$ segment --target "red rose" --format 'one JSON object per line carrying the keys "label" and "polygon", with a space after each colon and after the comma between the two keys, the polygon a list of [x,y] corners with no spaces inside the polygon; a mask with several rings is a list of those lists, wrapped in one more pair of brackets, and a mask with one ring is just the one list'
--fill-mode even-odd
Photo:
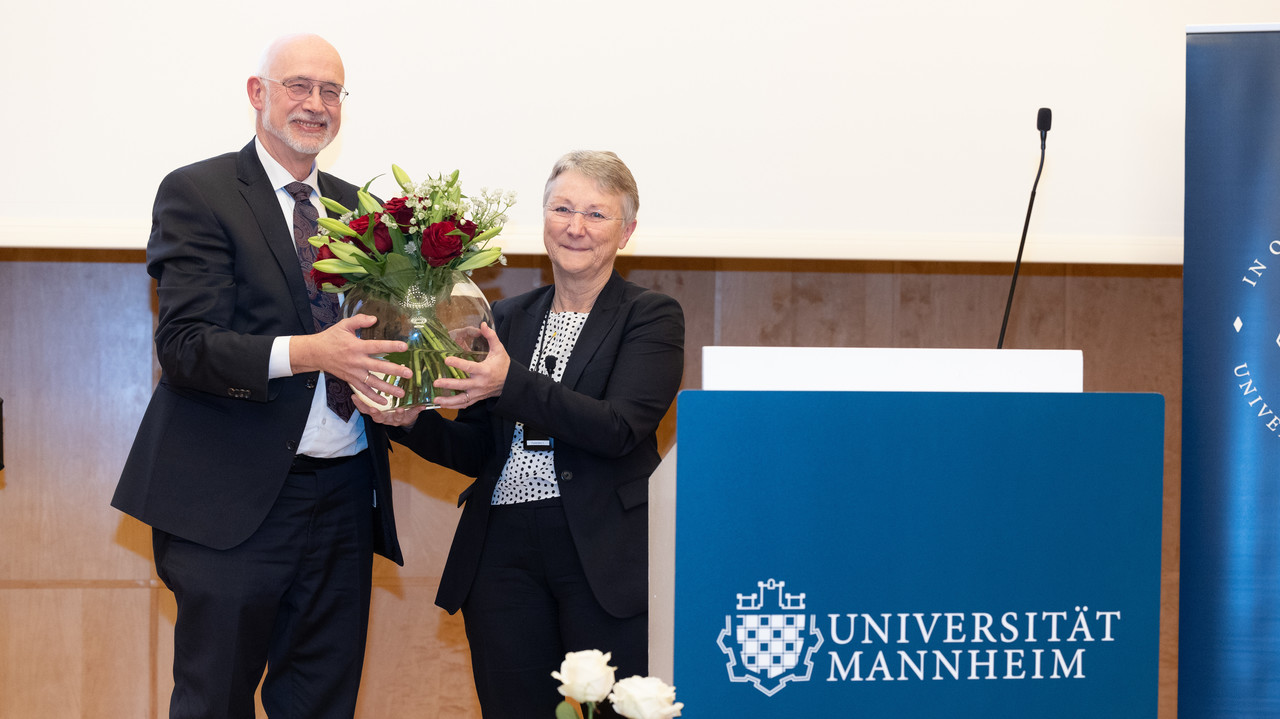
{"label": "red rose", "polygon": [[449,216],[449,220],[455,224],[456,228],[465,234],[469,238],[474,239],[478,228],[476,224],[471,220],[465,220],[459,224],[457,214]]}
{"label": "red rose", "polygon": [[407,197],[396,197],[384,203],[384,211],[394,217],[397,222],[403,230],[407,228],[411,221],[413,216],[413,210],[406,205]]}
{"label": "red rose", "polygon": [[[392,243],[388,227],[381,220],[382,213],[375,213],[354,219],[347,224],[352,230],[363,236],[368,230],[370,223],[374,223],[373,241],[376,251],[383,253],[389,252],[392,248]],[[349,240],[354,238],[345,238]]]}
{"label": "red rose", "polygon": [[388,226],[381,220],[381,213],[377,213],[378,222],[375,228],[373,237],[376,250],[381,253],[386,253],[391,251],[393,245]]}
{"label": "red rose", "polygon": [[434,224],[424,230],[421,248],[421,253],[431,267],[442,267],[461,255],[462,247],[461,238],[455,234],[449,234],[456,229],[453,222],[446,220]]}
{"label": "red rose", "polygon": [[[324,282],[328,282],[337,287],[343,287],[348,281],[345,277],[341,275],[323,272],[313,267],[311,273],[313,281],[317,287],[322,287]],[[336,257],[327,244],[318,248],[316,255],[316,261],[327,259],[336,259]]]}
{"label": "red rose", "polygon": [[364,216],[357,217],[348,222],[348,226],[354,231],[362,236],[367,231],[370,220],[370,215],[362,215]]}

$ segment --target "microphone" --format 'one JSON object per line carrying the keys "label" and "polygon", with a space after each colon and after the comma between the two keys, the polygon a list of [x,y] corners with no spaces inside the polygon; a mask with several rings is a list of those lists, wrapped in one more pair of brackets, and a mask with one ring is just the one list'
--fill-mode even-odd
{"label": "microphone", "polygon": [[557,363],[557,357],[553,355],[549,355],[544,358],[544,363],[548,376],[553,375],[555,367]]}
{"label": "microphone", "polygon": [[1037,117],[1037,128],[1040,134],[1041,142],[1041,148],[1039,165],[1031,192],[1012,277],[1010,289],[997,345],[997,349],[1002,349],[1015,290],[1033,206],[1039,181],[1043,167],[1045,156],[1045,141],[1052,122],[1052,113],[1050,108],[1040,108]]}

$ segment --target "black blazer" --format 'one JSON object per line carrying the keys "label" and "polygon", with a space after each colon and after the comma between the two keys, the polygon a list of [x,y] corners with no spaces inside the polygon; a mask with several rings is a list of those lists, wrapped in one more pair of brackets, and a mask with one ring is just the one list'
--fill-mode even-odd
{"label": "black blazer", "polygon": [[[316,372],[268,380],[267,370],[273,337],[314,333],[312,315],[293,240],[273,188],[251,142],[242,149],[175,170],[162,181],[156,196],[147,254],[149,274],[157,280],[159,313],[155,342],[162,375],[143,418],[111,505],[158,529],[216,549],[232,548],[246,539],[259,527],[283,486],[301,438],[317,382]],[[386,432],[382,427],[364,417],[379,509],[375,514],[375,550],[398,563],[403,563],[394,524]],[[356,204],[356,186],[320,172],[318,192],[350,207]]]}
{"label": "black blazer", "polygon": [[573,350],[560,383],[527,367],[554,293],[550,286],[494,304],[496,332],[512,359],[502,394],[462,410],[454,422],[433,413],[423,413],[402,443],[432,461],[478,479],[459,496],[459,505],[465,504],[442,577],[436,603],[453,614],[469,594],[484,540],[493,490],[507,459],[517,420],[541,429],[555,438],[555,468],[565,513],[588,581],[600,605],[614,617],[631,617],[647,611],[648,478],[660,461],[655,431],[679,389],[683,372],[684,318],[676,300],[626,281],[615,271],[596,301]]}

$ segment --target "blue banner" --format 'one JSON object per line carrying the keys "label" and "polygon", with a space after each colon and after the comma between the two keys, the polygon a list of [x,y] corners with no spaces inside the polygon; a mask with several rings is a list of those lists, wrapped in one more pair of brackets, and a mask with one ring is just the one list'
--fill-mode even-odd
{"label": "blue banner", "polygon": [[1158,691],[1159,577],[1163,446],[1163,398],[1147,394],[895,393],[854,392],[700,392],[679,395],[674,681],[680,700],[698,716],[1025,719],[1155,717]]}
{"label": "blue banner", "polygon": [[1280,717],[1280,471],[1280,220],[1280,32],[1218,32],[1189,34],[1187,41],[1183,406],[1179,674],[1179,715],[1183,717]]}

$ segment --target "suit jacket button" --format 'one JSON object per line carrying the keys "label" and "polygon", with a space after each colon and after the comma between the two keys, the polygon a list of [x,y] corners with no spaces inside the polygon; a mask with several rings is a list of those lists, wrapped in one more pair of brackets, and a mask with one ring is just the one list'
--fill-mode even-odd
{"label": "suit jacket button", "polygon": [[317,381],[314,377],[307,380],[306,387],[308,389],[315,389],[317,385]]}
{"label": "suit jacket button", "polygon": [[565,471],[561,472],[560,479],[562,481],[569,481],[573,479],[573,471]]}
{"label": "suit jacket button", "polygon": [[288,441],[286,444],[287,449],[291,452],[296,452],[297,447],[298,443],[294,441]]}

